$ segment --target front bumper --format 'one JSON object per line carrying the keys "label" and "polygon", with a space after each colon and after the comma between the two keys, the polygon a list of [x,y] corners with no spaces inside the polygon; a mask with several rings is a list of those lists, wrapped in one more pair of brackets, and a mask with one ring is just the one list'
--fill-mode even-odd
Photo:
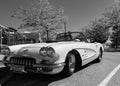
{"label": "front bumper", "polygon": [[18,65],[10,63],[7,61],[3,63],[7,66],[5,67],[9,67],[11,71],[12,70],[14,72],[22,73],[26,73],[30,72],[35,73],[48,74],[55,74],[59,73],[63,70],[65,63],[53,64],[47,65],[39,64],[35,64],[30,67],[22,65]]}

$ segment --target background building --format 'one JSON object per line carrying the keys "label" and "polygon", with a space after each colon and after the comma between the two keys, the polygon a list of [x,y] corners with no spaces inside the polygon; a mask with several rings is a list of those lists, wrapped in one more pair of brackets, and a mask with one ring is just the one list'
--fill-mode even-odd
{"label": "background building", "polygon": [[24,36],[23,34],[17,33],[19,32],[15,29],[10,27],[6,27],[2,25],[0,25],[0,44],[10,45],[21,44],[21,43],[25,43]]}
{"label": "background building", "polygon": [[2,25],[0,25],[0,44],[4,44],[9,45],[16,44],[16,37],[18,33],[16,29],[10,27],[6,27]]}

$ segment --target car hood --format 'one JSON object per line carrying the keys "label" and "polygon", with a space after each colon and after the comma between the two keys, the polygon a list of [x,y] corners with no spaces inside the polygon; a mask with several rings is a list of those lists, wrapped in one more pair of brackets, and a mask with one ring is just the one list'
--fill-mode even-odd
{"label": "car hood", "polygon": [[[73,45],[76,43],[74,41],[70,41],[68,42],[63,42],[49,43],[38,43],[27,45],[21,48],[15,53],[13,54],[16,56],[23,56],[32,57],[38,59],[44,59],[45,57],[40,56],[39,52],[41,47],[53,47],[55,50],[56,52],[56,48],[57,49],[62,46],[62,47],[67,45],[68,47],[68,44],[72,46]],[[82,43],[82,44],[84,43],[80,42],[78,43]],[[61,50],[61,49],[60,48],[60,50]]]}
{"label": "car hood", "polygon": [[71,41],[68,41],[70,42],[61,42],[49,43],[38,43],[32,44],[22,47],[22,49],[25,48],[39,48],[43,47],[56,46],[57,45],[58,46],[62,44],[62,45],[67,44],[71,44],[75,42]]}
{"label": "car hood", "polygon": [[[40,49],[41,47],[53,47],[53,48],[59,46],[65,45],[66,46],[66,45],[73,45],[79,43],[79,45],[82,45],[83,46],[84,45],[84,42],[74,42],[74,41],[68,41],[68,42],[55,42],[55,43],[35,43],[35,44],[28,44],[28,45],[23,46],[21,48],[19,48],[19,51],[25,50],[25,49],[37,49],[37,48]],[[18,47],[19,47],[19,46]]]}
{"label": "car hood", "polygon": [[[38,43],[32,44],[18,45],[8,47],[10,48],[12,52],[16,52],[13,54],[18,54],[18,53],[22,55],[23,55],[23,51],[24,52],[29,51],[29,55],[31,52],[31,54],[36,53],[34,54],[39,53],[40,48],[43,47],[56,46],[54,45],[58,46],[62,44],[67,44],[71,42],[57,42],[55,43]],[[25,51],[25,50],[26,50],[27,51]],[[21,54],[21,52],[22,52],[22,53]]]}

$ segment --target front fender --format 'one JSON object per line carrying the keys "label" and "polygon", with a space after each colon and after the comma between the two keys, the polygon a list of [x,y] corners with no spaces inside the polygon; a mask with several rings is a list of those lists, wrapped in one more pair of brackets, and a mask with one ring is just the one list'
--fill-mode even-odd
{"label": "front fender", "polygon": [[67,48],[67,49],[62,48],[64,47],[57,47],[59,48],[54,48],[56,52],[59,56],[59,59],[54,63],[58,64],[56,63],[61,63],[65,62],[67,54],[72,50]]}
{"label": "front fender", "polygon": [[20,45],[15,45],[9,46],[10,49],[12,53],[15,53],[13,54],[17,53],[17,51],[21,49],[23,47],[25,47],[33,44],[18,44]]}
{"label": "front fender", "polygon": [[74,48],[69,46],[64,47],[66,46],[59,46],[57,47],[53,47],[58,55],[59,55],[59,59],[54,63],[58,63],[56,64],[65,62],[67,56],[69,52],[74,51],[72,50],[76,50],[79,54],[80,55],[84,54],[83,53],[83,49],[82,49],[78,51],[74,46]]}

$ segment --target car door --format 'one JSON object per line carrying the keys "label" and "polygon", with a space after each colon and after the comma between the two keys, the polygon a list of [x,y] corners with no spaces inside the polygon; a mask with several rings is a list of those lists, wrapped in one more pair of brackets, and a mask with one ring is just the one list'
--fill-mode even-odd
{"label": "car door", "polygon": [[86,47],[84,53],[85,51],[85,59],[93,59],[91,58],[95,59],[97,55],[97,45],[94,43],[86,43]]}
{"label": "car door", "polygon": [[92,43],[88,42],[87,38],[82,34],[79,35],[80,43],[81,41],[85,44],[84,45],[82,52],[82,58],[85,64],[95,59],[97,55],[97,44],[96,43]]}

